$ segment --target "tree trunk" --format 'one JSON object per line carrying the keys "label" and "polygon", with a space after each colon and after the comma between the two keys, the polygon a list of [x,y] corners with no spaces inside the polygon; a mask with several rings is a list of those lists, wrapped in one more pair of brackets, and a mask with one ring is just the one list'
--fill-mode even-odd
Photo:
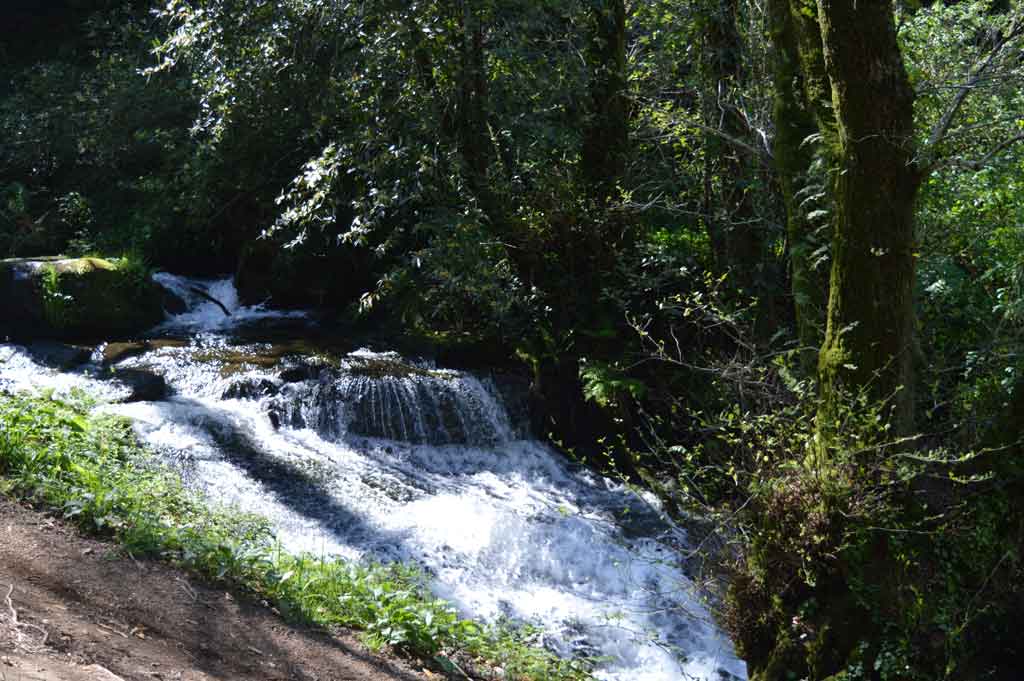
{"label": "tree trunk", "polygon": [[826,336],[818,361],[822,400],[818,426],[826,444],[837,426],[838,402],[843,390],[866,391],[874,400],[891,400],[890,424],[897,435],[913,431],[912,357],[914,325],[912,298],[915,271],[913,211],[920,180],[913,159],[913,94],[897,42],[891,6],[889,0],[818,0],[818,14],[825,62],[836,121],[835,225]]}
{"label": "tree trunk", "polygon": [[596,4],[591,11],[594,27],[588,56],[592,71],[590,90],[590,107],[588,124],[584,134],[582,156],[584,176],[592,187],[599,202],[604,202],[612,196],[625,169],[625,162],[628,145],[628,115],[626,53],[626,12],[623,0],[605,0]]}
{"label": "tree trunk", "polygon": [[731,94],[744,86],[747,80],[742,58],[743,46],[737,25],[737,0],[715,0],[705,31],[705,75],[707,91],[703,117],[709,130],[705,143],[707,157],[705,199],[708,234],[718,267],[723,270],[729,270],[736,288],[751,296],[760,296],[765,287],[758,271],[764,264],[764,234],[758,223],[752,188],[757,160],[749,153],[726,139],[751,139],[751,128],[736,107]]}
{"label": "tree trunk", "polygon": [[484,35],[483,22],[473,0],[463,0],[461,7],[461,61],[459,77],[457,131],[459,149],[466,171],[469,186],[484,206],[485,211],[492,207],[491,194],[488,178],[488,171],[491,161],[491,148],[487,120],[487,78],[484,49]]}
{"label": "tree trunk", "polygon": [[793,17],[789,0],[770,0],[768,8],[773,56],[773,76],[775,95],[773,117],[775,128],[773,155],[785,206],[793,304],[797,335],[801,348],[801,365],[805,375],[814,376],[817,365],[817,352],[822,343],[828,292],[828,277],[824,266],[815,266],[821,240],[815,238],[818,227],[808,216],[810,209],[801,204],[807,199],[803,192],[812,181],[811,174],[816,149],[821,147],[807,142],[822,127],[829,129],[831,121],[830,109],[821,98],[830,94],[820,86],[825,76],[819,29],[816,20],[808,21],[805,16]]}

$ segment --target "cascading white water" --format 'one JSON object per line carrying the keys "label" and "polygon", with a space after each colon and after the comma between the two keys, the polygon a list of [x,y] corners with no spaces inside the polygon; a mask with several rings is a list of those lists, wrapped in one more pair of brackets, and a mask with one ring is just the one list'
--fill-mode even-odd
{"label": "cascading white water", "polygon": [[197,332],[226,331],[243,323],[250,323],[268,319],[299,318],[304,314],[300,312],[284,312],[266,309],[263,305],[242,306],[232,279],[198,280],[161,272],[153,276],[154,281],[173,293],[185,302],[188,308],[186,312],[172,317],[163,327],[177,330]]}
{"label": "cascading white water", "polygon": [[[162,374],[175,393],[167,400],[105,406],[134,420],[140,437],[212,499],[262,514],[270,520],[288,549],[358,558],[418,562],[433,578],[434,591],[455,603],[464,615],[491,620],[504,617],[541,624],[546,632],[544,643],[560,653],[603,657],[597,676],[613,681],[745,678],[745,666],[713,624],[678,556],[687,545],[686,532],[663,519],[655,504],[608,480],[570,465],[542,442],[517,438],[492,384],[471,375],[410,363],[394,354],[363,351],[333,358],[286,357],[276,364],[261,360],[272,353],[270,346],[232,344],[231,323],[275,313],[239,307],[228,282],[204,282],[205,289],[234,311],[230,318],[209,301],[188,299],[194,309],[167,322],[164,329],[204,331],[188,344],[164,346],[116,362],[114,369],[148,370]],[[176,277],[185,293],[195,283]],[[0,383],[8,374],[7,365],[0,362]]]}
{"label": "cascading white water", "polygon": [[[311,427],[328,439],[337,440],[353,435],[376,437],[418,444],[455,444],[492,445],[513,439],[513,430],[508,417],[490,388],[474,376],[410,364],[392,352],[378,354],[362,348],[340,359],[338,370],[321,370],[315,380],[291,385],[270,407],[273,421],[297,428]],[[243,380],[242,386],[228,389],[234,395],[253,391],[244,384],[255,380],[266,392],[276,392],[276,387],[264,377]]]}

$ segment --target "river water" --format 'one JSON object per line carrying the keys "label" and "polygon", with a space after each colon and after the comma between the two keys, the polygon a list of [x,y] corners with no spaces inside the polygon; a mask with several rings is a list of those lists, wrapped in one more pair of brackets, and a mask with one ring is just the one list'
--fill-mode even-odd
{"label": "river water", "polygon": [[[0,390],[90,391],[106,409],[130,418],[143,442],[212,500],[266,516],[287,549],[361,560],[399,560],[419,564],[432,578],[434,592],[454,603],[463,615],[490,621],[503,617],[543,625],[545,645],[563,655],[601,656],[597,677],[611,681],[674,681],[678,679],[746,679],[746,670],[724,635],[714,626],[681,558],[688,546],[686,531],[663,518],[655,501],[575,465],[528,434],[516,409],[515,390],[491,378],[437,367],[378,348],[324,351],[299,342],[259,342],[259,330],[292,325],[301,338],[305,315],[241,307],[230,280],[200,281],[162,274],[157,279],[188,302],[188,309],[153,330],[146,344],[101,344],[82,365],[62,370],[47,366],[31,348],[0,344]],[[170,390],[133,401],[131,387],[117,379],[119,374],[161,375]],[[196,287],[207,291],[232,313],[195,294]]]}

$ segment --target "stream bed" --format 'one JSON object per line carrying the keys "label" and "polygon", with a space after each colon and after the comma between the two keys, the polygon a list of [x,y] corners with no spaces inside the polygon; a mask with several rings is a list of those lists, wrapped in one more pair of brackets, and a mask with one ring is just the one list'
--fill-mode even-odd
{"label": "stream bed", "polygon": [[[285,547],[296,552],[418,564],[432,577],[433,590],[467,616],[490,621],[503,618],[542,625],[545,645],[563,655],[601,656],[597,677],[611,681],[652,681],[746,679],[746,669],[726,637],[714,626],[681,557],[689,546],[685,530],[664,519],[656,502],[572,463],[528,434],[513,387],[489,377],[442,368],[380,348],[314,349],[301,342],[304,327],[316,324],[304,315],[240,306],[230,280],[197,281],[160,273],[158,281],[184,299],[189,308],[152,331],[145,342],[101,344],[86,357],[56,362],[30,347],[0,344],[0,390],[82,389],[96,396],[102,408],[128,417],[151,450],[211,500],[268,517]],[[260,330],[292,328],[296,342],[260,341]],[[221,302],[230,314],[194,292],[198,288]]]}

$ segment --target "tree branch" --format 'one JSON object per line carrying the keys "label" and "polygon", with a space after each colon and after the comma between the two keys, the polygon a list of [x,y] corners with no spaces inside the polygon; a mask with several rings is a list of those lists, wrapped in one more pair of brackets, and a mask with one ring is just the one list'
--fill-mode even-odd
{"label": "tree branch", "polygon": [[1024,141],[1024,132],[1005,140],[997,145],[982,157],[973,161],[956,158],[950,160],[945,163],[937,163],[932,166],[932,169],[944,166],[957,166],[976,171],[983,169],[995,156],[1017,143]]}
{"label": "tree branch", "polygon": [[985,60],[970,74],[966,83],[960,85],[956,95],[950,105],[934,126],[924,147],[926,153],[930,159],[924,168],[925,174],[937,166],[934,156],[935,147],[944,140],[950,129],[955,118],[970,93],[984,77],[986,72],[991,66],[1007,44],[1022,33],[1024,29],[1019,17],[1015,17],[1012,21],[1008,30],[995,44]]}

